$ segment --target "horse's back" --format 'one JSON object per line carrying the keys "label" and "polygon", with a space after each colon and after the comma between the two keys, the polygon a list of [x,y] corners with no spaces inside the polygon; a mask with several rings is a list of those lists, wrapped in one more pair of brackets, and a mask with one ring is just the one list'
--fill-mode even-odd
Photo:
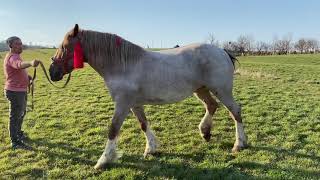
{"label": "horse's back", "polygon": [[200,80],[201,83],[206,86],[225,87],[232,88],[233,81],[234,65],[232,61],[229,56],[225,50],[217,47],[215,45],[199,43],[196,43],[185,46],[164,51],[160,51],[163,54],[179,57],[181,62],[176,62],[178,63],[188,65],[190,72],[196,72],[194,77]]}
{"label": "horse's back", "polygon": [[190,45],[172,49],[154,52],[149,50],[142,59],[134,66],[132,66],[129,72],[120,76],[122,80],[112,81],[117,83],[112,83],[115,88],[119,92],[118,84],[120,84],[122,91],[130,91],[134,92],[138,102],[142,104],[162,104],[176,102],[181,100],[189,96],[198,89],[204,86],[214,87],[216,83],[218,87],[230,83],[232,80],[233,71],[231,74],[232,67],[229,67],[231,62],[229,62],[227,54],[222,50],[214,46],[206,44],[192,44]]}
{"label": "horse's back", "polygon": [[206,44],[192,44],[190,45],[172,49],[148,53],[137,68],[134,75],[130,77],[135,77],[140,90],[148,99],[152,99],[155,101],[169,102],[171,99],[173,103],[193,94],[192,93],[197,89],[210,83],[216,82],[227,78],[223,76],[231,76],[226,74],[230,68],[228,67],[230,62],[227,62],[226,55],[224,51],[214,46]]}

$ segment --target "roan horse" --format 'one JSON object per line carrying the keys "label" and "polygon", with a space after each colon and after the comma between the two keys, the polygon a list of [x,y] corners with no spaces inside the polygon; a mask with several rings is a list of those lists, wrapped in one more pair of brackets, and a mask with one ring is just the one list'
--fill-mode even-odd
{"label": "roan horse", "polygon": [[200,132],[202,136],[206,141],[210,141],[212,122],[212,117],[216,110],[218,105],[214,97],[218,98],[229,111],[231,116],[235,123],[236,133],[236,139],[232,151],[236,152],[246,147],[247,143],[241,116],[241,108],[235,101],[232,95],[234,67],[235,58],[224,50],[208,44],[194,44],[177,48],[155,52],[146,50],[136,45],[113,34],[99,32],[86,30],[80,30],[78,24],[69,32],[65,36],[62,44],[52,59],[53,61],[50,67],[50,76],[52,81],[58,81],[62,79],[64,75],[70,73],[73,69],[73,56],[75,44],[80,42],[83,49],[83,55],[86,62],[103,78],[112,98],[115,103],[115,110],[109,130],[107,143],[103,153],[95,166],[95,169],[102,169],[109,163],[113,162],[117,158],[116,145],[120,129],[126,117],[131,110],[137,118],[146,137],[146,146],[144,155],[153,154],[157,151],[157,143],[156,138],[150,127],[145,115],[143,105],[150,104],[164,104],[178,102],[193,94],[205,105],[206,112],[199,125]]}

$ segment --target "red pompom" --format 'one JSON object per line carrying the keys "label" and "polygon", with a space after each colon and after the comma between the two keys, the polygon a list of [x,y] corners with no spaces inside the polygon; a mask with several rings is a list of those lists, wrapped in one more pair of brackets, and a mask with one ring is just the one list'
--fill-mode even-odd
{"label": "red pompom", "polygon": [[79,68],[83,68],[84,64],[84,61],[83,50],[79,41],[75,44],[74,51],[74,67],[75,69]]}
{"label": "red pompom", "polygon": [[122,38],[116,35],[116,47],[120,47],[122,43]]}

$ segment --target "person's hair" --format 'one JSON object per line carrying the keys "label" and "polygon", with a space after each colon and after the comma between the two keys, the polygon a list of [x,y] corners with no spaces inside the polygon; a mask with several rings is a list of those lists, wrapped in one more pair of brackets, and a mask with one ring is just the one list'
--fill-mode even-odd
{"label": "person's hair", "polygon": [[13,37],[9,37],[6,41],[7,45],[11,48],[12,48],[12,45],[15,40],[20,40],[20,38],[16,36],[11,36]]}

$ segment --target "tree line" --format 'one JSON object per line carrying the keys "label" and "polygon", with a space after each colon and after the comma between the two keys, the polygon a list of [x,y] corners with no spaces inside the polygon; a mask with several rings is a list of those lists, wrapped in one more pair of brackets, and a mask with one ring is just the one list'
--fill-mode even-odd
{"label": "tree line", "polygon": [[[285,54],[289,54],[320,53],[320,44],[318,40],[313,38],[301,38],[296,41],[293,41],[292,36],[288,34],[284,36],[280,39],[275,37],[272,42],[256,41],[254,40],[253,36],[247,35],[240,35],[236,41],[226,41],[220,42],[212,33],[208,36],[207,40],[209,43],[228,50],[237,55],[273,55],[277,54],[280,55]],[[8,51],[9,49],[5,41],[0,41],[0,52],[4,51]],[[32,45],[30,42],[30,45],[24,45],[24,48],[49,48],[47,47]]]}
{"label": "tree line", "polygon": [[[28,45],[23,44],[23,49],[36,49],[51,48],[55,48],[54,46],[52,47],[47,47],[39,45],[32,45],[32,43],[28,43],[30,44]],[[0,52],[7,51],[9,50],[9,48],[7,44],[6,45],[6,41],[0,41]]]}
{"label": "tree line", "polygon": [[301,38],[294,42],[290,34],[284,36],[280,39],[276,37],[270,43],[262,41],[255,41],[253,36],[247,35],[240,35],[236,41],[227,41],[221,42],[217,40],[213,34],[209,34],[208,39],[209,43],[228,50],[232,52],[236,55],[273,55],[278,54],[276,55],[289,54],[304,54],[318,53],[320,52],[319,45],[319,40],[312,38]]}

